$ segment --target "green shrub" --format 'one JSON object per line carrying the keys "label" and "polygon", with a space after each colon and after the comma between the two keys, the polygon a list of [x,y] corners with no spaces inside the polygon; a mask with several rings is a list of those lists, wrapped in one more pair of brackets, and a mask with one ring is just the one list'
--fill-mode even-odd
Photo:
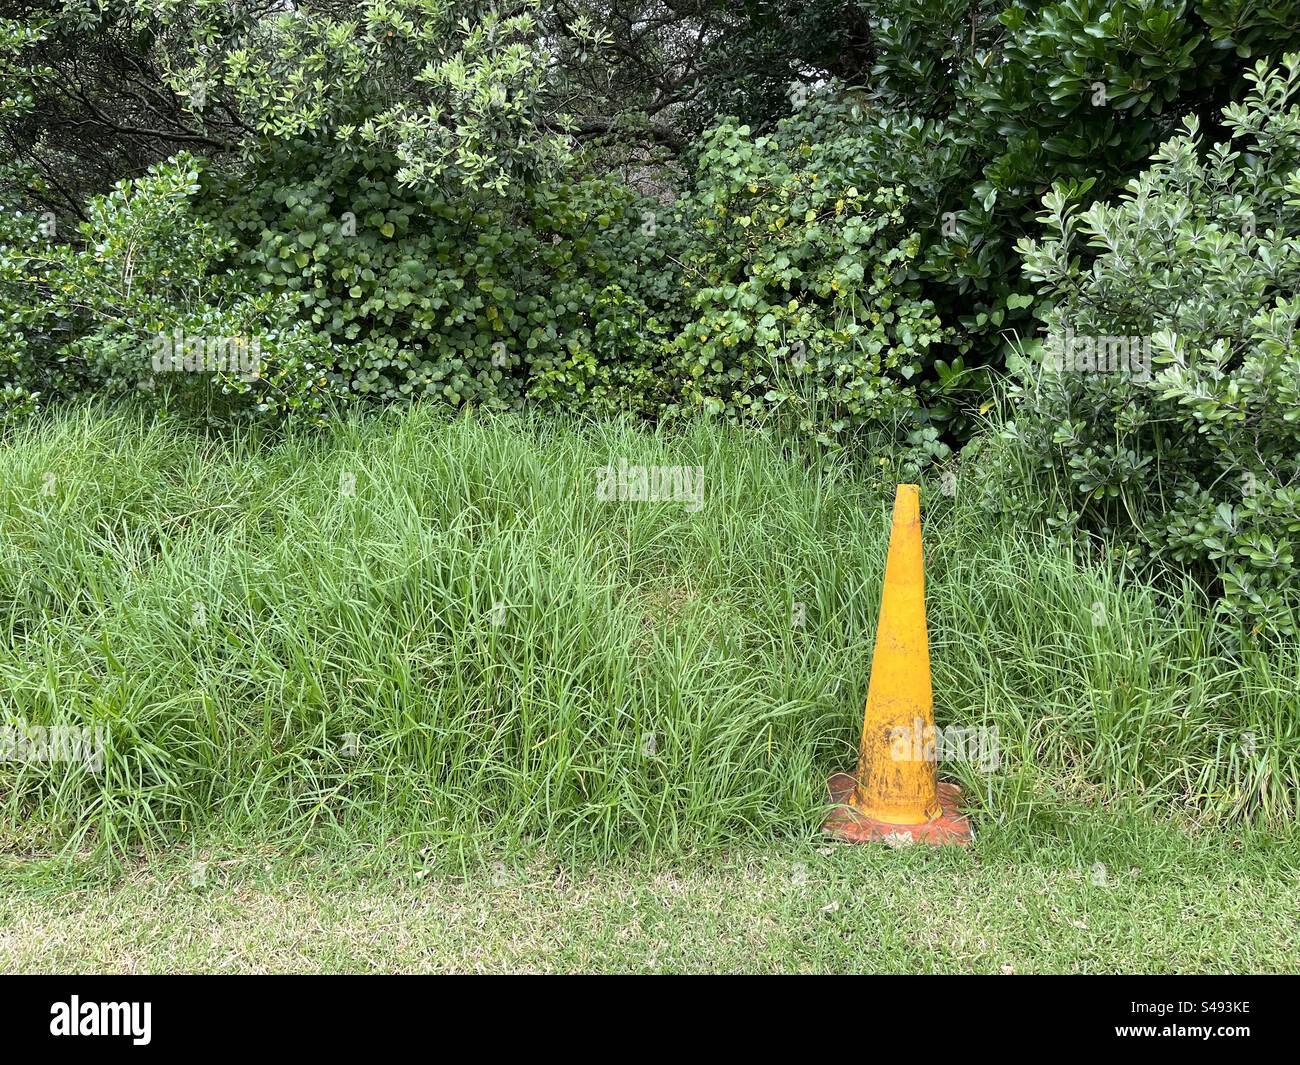
{"label": "green shrub", "polygon": [[[282,145],[308,139],[334,154],[394,156],[397,179],[406,186],[504,190],[548,179],[563,169],[570,148],[552,101],[555,61],[540,0],[521,0],[502,13],[494,5],[436,0],[391,0],[361,4],[312,3],[278,6],[198,0],[120,0],[125,28],[143,24],[153,46],[150,55],[164,68],[166,88],[189,101],[189,112],[219,131],[226,117],[238,116],[245,156],[256,160],[268,139]],[[597,47],[602,39],[585,16],[568,20],[564,34],[577,46]]]}
{"label": "green shrub", "polygon": [[[1212,122],[1222,104],[1244,92],[1248,57],[1277,56],[1300,45],[1300,20],[1294,0],[1069,0],[1052,4],[1016,0],[881,0],[871,4],[874,66],[863,82],[886,117],[881,122],[908,133],[885,141],[879,164],[883,182],[904,184],[915,206],[908,219],[924,238],[920,270],[946,324],[960,325],[960,351],[972,366],[1000,365],[1007,354],[1006,329],[1027,326],[1035,292],[1021,278],[1016,240],[1036,234],[1032,224],[1035,203],[1054,181],[1090,182],[1094,199],[1116,194],[1188,113]],[[908,152],[921,142],[933,164],[918,171],[909,163]]]}
{"label": "green shrub", "polygon": [[37,222],[20,212],[0,210],[0,427],[19,421],[40,409],[49,385],[39,366],[33,348],[39,351],[42,345],[41,335],[45,327],[42,301],[32,298],[31,282],[5,265],[14,257],[11,247],[38,239],[39,230]]}
{"label": "green shrub", "polygon": [[289,304],[272,292],[255,292],[241,275],[223,270],[219,264],[230,246],[213,224],[197,217],[191,201],[199,189],[200,162],[185,153],[91,201],[75,242],[64,242],[39,230],[35,219],[14,216],[6,223],[13,241],[0,249],[0,309],[17,327],[16,338],[5,341],[6,391],[21,407],[32,408],[40,398],[94,391],[110,394],[152,390],[164,401],[204,406],[216,414],[300,411],[318,416],[327,401],[326,381],[315,371],[312,336],[292,322]]}
{"label": "green shrub", "polygon": [[643,235],[643,201],[625,186],[599,180],[531,187],[518,197],[447,197],[437,191],[405,188],[396,180],[397,160],[386,156],[344,156],[301,142],[282,150],[267,150],[253,175],[241,174],[207,186],[208,208],[238,244],[230,268],[246,273],[257,287],[290,297],[332,361],[328,375],[336,388],[351,397],[388,403],[432,396],[453,405],[516,408],[528,400],[545,407],[649,408],[662,380],[653,371],[663,327],[639,291],[638,273],[663,270],[667,248]]}
{"label": "green shrub", "polygon": [[1258,64],[1248,99],[1223,111],[1231,139],[1203,151],[1195,120],[1154,155],[1152,167],[1129,185],[1119,202],[1076,212],[1064,187],[1045,197],[1047,240],[1022,242],[1027,272],[1053,300],[1044,367],[1026,363],[1015,391],[1016,415],[1007,432],[1050,486],[1048,498],[1059,520],[1117,537],[1130,545],[1214,574],[1222,585],[1224,607],[1246,618],[1292,626],[1285,608],[1300,592],[1294,561],[1300,544],[1300,296],[1300,56],[1289,56],[1281,69]]}
{"label": "green shrub", "polygon": [[692,319],[674,343],[683,375],[689,382],[686,403],[733,419],[783,422],[825,443],[866,427],[904,426],[913,429],[913,443],[939,449],[937,431],[917,424],[918,386],[931,372],[936,348],[946,337],[931,303],[918,297],[912,270],[921,242],[904,224],[905,195],[878,182],[865,153],[866,123],[861,108],[847,98],[811,100],[803,111],[765,136],[726,120],[705,135],[691,193],[680,206],[680,223],[694,238],[687,261]]}

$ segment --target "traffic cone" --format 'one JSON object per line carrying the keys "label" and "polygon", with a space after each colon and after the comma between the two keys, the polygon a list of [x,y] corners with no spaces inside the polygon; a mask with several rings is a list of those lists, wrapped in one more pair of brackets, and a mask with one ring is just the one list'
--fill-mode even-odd
{"label": "traffic cone", "polygon": [[897,486],[881,604],[856,775],[837,773],[827,783],[834,809],[823,826],[827,832],[852,843],[879,840],[888,842],[969,843],[972,834],[969,822],[959,811],[960,791],[955,785],[937,782],[933,703],[924,598],[924,580],[918,485]]}

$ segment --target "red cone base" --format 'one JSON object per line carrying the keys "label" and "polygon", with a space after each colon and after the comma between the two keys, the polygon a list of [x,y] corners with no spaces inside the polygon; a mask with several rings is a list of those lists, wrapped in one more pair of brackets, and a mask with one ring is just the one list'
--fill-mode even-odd
{"label": "red cone base", "polygon": [[827,781],[831,802],[835,807],[822,826],[824,831],[846,842],[861,843],[877,841],[897,844],[910,842],[937,845],[951,844],[968,845],[974,838],[968,818],[960,812],[961,791],[957,785],[941,782],[936,786],[942,813],[934,821],[916,825],[896,825],[869,818],[848,804],[856,784],[855,777],[846,773],[836,773]]}

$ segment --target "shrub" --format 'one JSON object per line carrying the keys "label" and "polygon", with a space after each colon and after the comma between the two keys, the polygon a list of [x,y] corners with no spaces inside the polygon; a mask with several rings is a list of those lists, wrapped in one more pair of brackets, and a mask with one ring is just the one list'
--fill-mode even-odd
{"label": "shrub", "polygon": [[1300,541],[1300,296],[1300,56],[1288,56],[1280,69],[1258,64],[1245,102],[1223,110],[1230,139],[1203,152],[1195,119],[1155,154],[1152,167],[1132,182],[1118,202],[1076,211],[1068,188],[1057,187],[1044,200],[1048,239],[1021,242],[1027,271],[1052,300],[1045,368],[1026,363],[1014,393],[1017,415],[1006,431],[1049,483],[1058,520],[1101,532],[1215,575],[1222,586],[1224,609],[1291,627],[1285,608],[1300,592],[1294,564]]}
{"label": "shrub", "polygon": [[66,243],[39,229],[35,219],[10,218],[8,229],[15,242],[0,249],[0,290],[6,315],[21,326],[19,339],[6,342],[10,394],[32,406],[41,395],[52,397],[93,390],[108,393],[154,391],[163,400],[205,406],[216,414],[299,411],[318,415],[328,399],[326,381],[315,371],[312,335],[292,324],[289,306],[272,292],[255,293],[242,277],[219,268],[229,244],[212,224],[197,217],[190,202],[199,189],[200,162],[184,153],[90,203],[76,243]]}
{"label": "shrub", "polygon": [[934,348],[946,337],[930,302],[919,298],[912,270],[921,242],[904,224],[905,197],[900,189],[880,184],[867,162],[864,112],[850,98],[811,100],[800,114],[779,124],[772,134],[757,135],[749,127],[725,120],[705,136],[691,193],[680,206],[680,224],[694,237],[687,261],[691,320],[674,343],[683,375],[689,382],[685,403],[738,420],[781,421],[825,443],[862,428],[901,425],[913,429],[913,443],[938,448],[936,430],[919,425],[917,387],[931,371]]}
{"label": "shrub", "polygon": [[[568,156],[562,118],[548,105],[556,58],[542,22],[541,0],[522,0],[502,14],[492,5],[423,0],[385,0],[381,3],[301,4],[268,10],[264,5],[212,3],[207,0],[127,0],[125,16],[149,25],[169,89],[189,100],[191,112],[220,128],[223,116],[238,115],[248,155],[256,156],[267,139],[283,144],[307,138],[340,155],[388,154],[400,160],[395,172],[402,185],[504,189],[551,176]],[[580,16],[565,27],[576,43],[595,47],[603,38]]]}
{"label": "shrub", "polygon": [[1300,45],[1300,22],[1291,0],[1071,0],[1059,3],[1028,3],[1016,0],[882,0],[871,5],[875,64],[865,83],[892,125],[907,129],[900,117],[912,118],[912,136],[923,131],[935,164],[918,173],[897,167],[888,153],[881,160],[883,181],[904,183],[917,208],[909,215],[924,241],[921,271],[946,323],[961,326],[961,351],[972,365],[1000,365],[1007,353],[1005,329],[1029,325],[1033,288],[1020,282],[1016,240],[1035,234],[1029,223],[1043,191],[1056,181],[1090,182],[1094,199],[1115,195],[1190,112],[1212,122],[1222,104],[1244,90],[1249,57],[1277,56]]}
{"label": "shrub", "polygon": [[207,209],[237,245],[228,265],[259,288],[289,297],[316,334],[335,389],[353,398],[390,404],[428,396],[456,406],[518,408],[528,400],[542,407],[637,409],[659,406],[658,337],[667,331],[641,292],[667,263],[668,246],[643,234],[643,199],[614,181],[592,179],[529,187],[516,197],[445,195],[430,188],[404,188],[397,179],[398,160],[384,155],[340,155],[303,142],[284,149],[268,149],[256,171],[208,182]]}
{"label": "shrub", "polygon": [[0,210],[0,428],[40,410],[48,385],[34,357],[33,348],[41,349],[40,335],[45,326],[42,302],[32,298],[28,280],[14,276],[7,264],[11,258],[10,248],[16,243],[36,240],[38,223],[20,212]]}

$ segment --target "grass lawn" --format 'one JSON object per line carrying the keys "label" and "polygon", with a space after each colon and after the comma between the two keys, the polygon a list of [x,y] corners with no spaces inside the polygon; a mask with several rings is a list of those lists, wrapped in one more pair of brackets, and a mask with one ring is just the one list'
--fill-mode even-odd
{"label": "grass lawn", "polygon": [[[852,766],[866,686],[896,469],[791,453],[765,439],[704,424],[667,436],[619,424],[444,418],[434,411],[339,424],[319,434],[210,436],[176,421],[88,407],[45,420],[0,444],[0,709],[5,725],[97,727],[106,737],[102,767],[71,761],[0,761],[0,969],[769,969],[1219,971],[1298,969],[1295,823],[1300,804],[1300,646],[1232,632],[1191,584],[1164,584],[1041,531],[998,527],[980,509],[981,470],[963,470],[952,496],[923,485],[928,604],[938,723],[998,730],[998,763],[944,762],[939,773],[963,783],[978,835],[969,852],[834,847],[818,837],[827,774]],[[699,467],[703,505],[601,499],[598,470],[616,465]]]}
{"label": "grass lawn", "polygon": [[1300,955],[1300,882],[1294,849],[1237,836],[1082,821],[1030,840],[992,825],[980,833],[973,851],[944,851],[781,842],[708,854],[569,867],[533,854],[459,873],[420,869],[380,852],[286,857],[282,849],[235,843],[165,853],[93,883],[69,874],[10,871],[0,882],[0,972],[514,972],[518,971],[1152,973],[1296,972]]}

